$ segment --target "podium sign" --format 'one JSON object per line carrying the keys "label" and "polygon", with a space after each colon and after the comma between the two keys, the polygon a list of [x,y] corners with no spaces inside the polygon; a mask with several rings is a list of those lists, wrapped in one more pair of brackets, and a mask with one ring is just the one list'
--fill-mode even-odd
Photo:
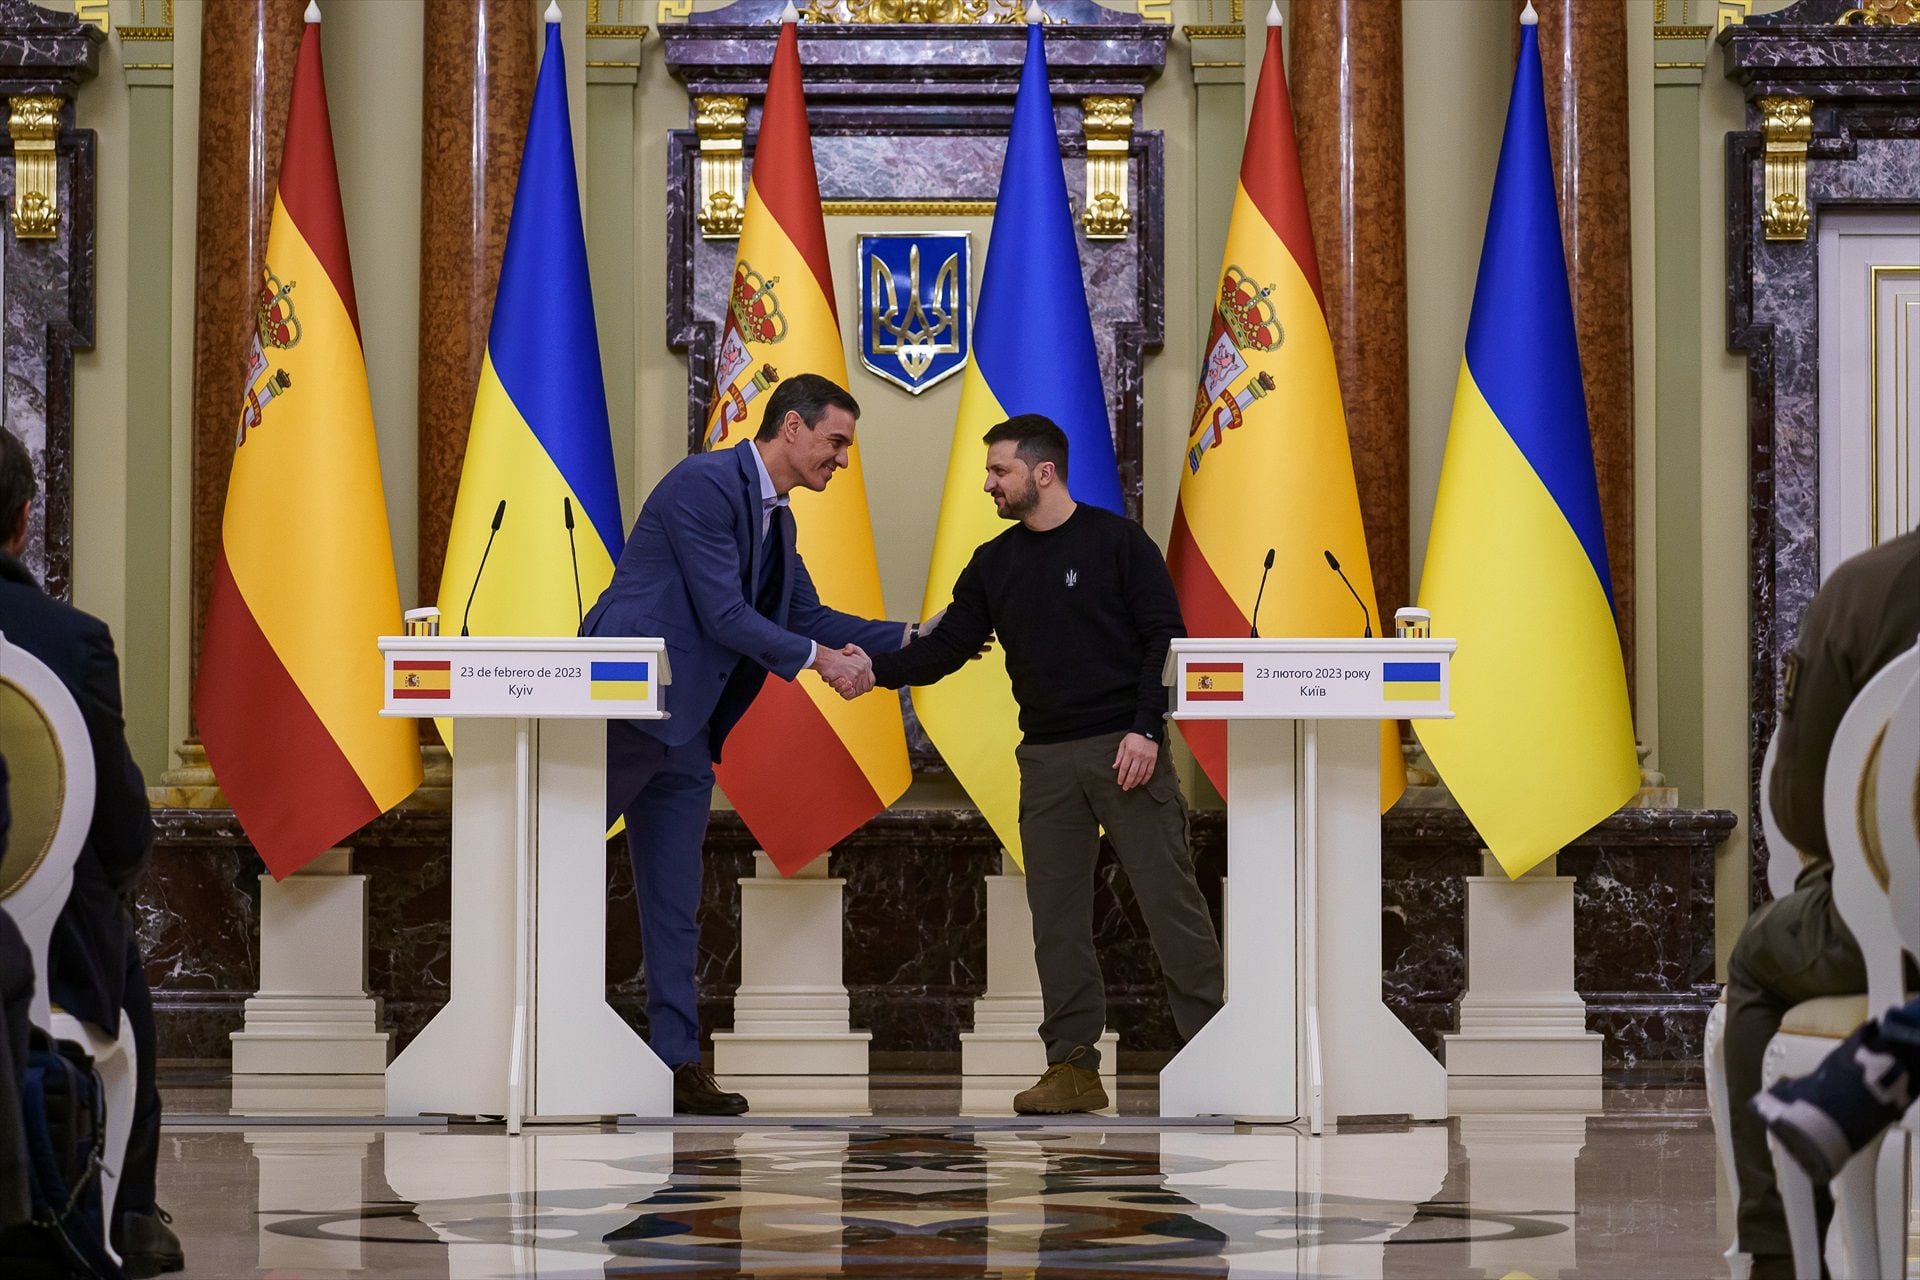
{"label": "podium sign", "polygon": [[669,679],[667,657],[661,640],[612,638],[392,637],[380,641],[386,664],[384,715],[418,717],[465,717],[637,719],[660,717],[660,689]]}
{"label": "podium sign", "polygon": [[661,719],[661,687],[670,680],[664,642],[657,638],[451,637],[382,637],[386,677],[383,716],[459,718],[453,773],[450,1000],[387,1069],[388,1113],[502,1116],[513,1133],[526,1121],[593,1121],[610,1115],[670,1116],[671,1072],[605,1000],[606,867],[605,720]]}
{"label": "podium sign", "polygon": [[1400,719],[1450,718],[1450,665],[1455,643],[1449,640],[1359,640],[1353,641],[1285,640],[1182,640],[1169,660],[1175,718]]}
{"label": "podium sign", "polygon": [[1396,639],[1191,639],[1173,641],[1162,677],[1171,685],[1173,718],[1228,720],[1228,873],[1225,885],[1227,1003],[1160,1074],[1161,1111],[1167,1116],[1220,1114],[1277,1121],[1308,1120],[1312,1132],[1321,1133],[1326,1116],[1401,1116],[1417,1120],[1442,1119],[1446,1110],[1444,1070],[1382,1002],[1379,720],[1448,717],[1452,640]]}

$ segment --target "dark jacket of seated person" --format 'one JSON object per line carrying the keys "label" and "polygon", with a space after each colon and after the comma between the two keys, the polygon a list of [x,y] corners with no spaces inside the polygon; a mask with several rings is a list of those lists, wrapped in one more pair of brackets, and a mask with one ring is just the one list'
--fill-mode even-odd
{"label": "dark jacket of seated person", "polygon": [[1781,831],[1809,863],[1802,875],[1825,874],[1831,859],[1824,817],[1825,775],[1834,736],[1855,695],[1889,662],[1914,646],[1920,633],[1920,531],[1915,529],[1843,562],[1819,589],[1802,619],[1795,648],[1787,660],[1769,801]]}
{"label": "dark jacket of seated person", "polygon": [[153,829],[144,780],[126,745],[117,659],[109,629],[102,621],[46,595],[21,562],[0,550],[0,630],[8,642],[34,655],[54,671],[76,700],[89,733],[96,787],[92,821],[75,866],[73,890],[55,925],[49,947],[49,990],[53,1002],[73,1015],[117,1036],[134,924],[124,900],[132,892],[152,845]]}

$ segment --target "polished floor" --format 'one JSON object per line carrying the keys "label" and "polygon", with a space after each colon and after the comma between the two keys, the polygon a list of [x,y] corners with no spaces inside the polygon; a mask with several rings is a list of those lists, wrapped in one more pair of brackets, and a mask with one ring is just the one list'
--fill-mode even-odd
{"label": "polished floor", "polygon": [[1514,1082],[1456,1094],[1445,1124],[1348,1126],[1314,1139],[1287,1127],[1180,1126],[1152,1120],[1151,1077],[1124,1081],[1115,1114],[1035,1126],[998,1114],[961,1116],[962,1093],[947,1080],[879,1078],[866,1098],[874,1116],[853,1121],[757,1114],[750,1123],[545,1129],[510,1138],[500,1127],[257,1122],[227,1115],[231,1095],[218,1077],[173,1075],[159,1186],[187,1248],[189,1277],[885,1277],[1490,1277],[1703,1277],[1726,1274],[1711,1131],[1701,1088],[1669,1079],[1611,1079],[1604,1088]]}

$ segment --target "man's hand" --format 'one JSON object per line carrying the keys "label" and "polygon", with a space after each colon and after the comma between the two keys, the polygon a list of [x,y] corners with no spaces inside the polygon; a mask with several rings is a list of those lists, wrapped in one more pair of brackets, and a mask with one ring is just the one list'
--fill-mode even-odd
{"label": "man's hand", "polygon": [[822,675],[824,681],[844,698],[850,700],[871,690],[874,686],[871,661],[867,654],[856,645],[850,644],[839,650],[833,650],[819,645],[812,667]]}
{"label": "man's hand", "polygon": [[1113,766],[1116,770],[1118,784],[1123,791],[1132,789],[1146,782],[1152,776],[1158,761],[1158,744],[1138,732],[1130,732],[1121,740]]}

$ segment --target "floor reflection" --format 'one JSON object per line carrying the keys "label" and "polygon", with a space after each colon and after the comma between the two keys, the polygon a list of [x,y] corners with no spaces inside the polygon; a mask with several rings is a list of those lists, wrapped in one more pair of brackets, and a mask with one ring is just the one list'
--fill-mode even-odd
{"label": "floor reflection", "polygon": [[[1461,1115],[1443,1125],[1350,1128],[1313,1140],[1294,1130],[913,1129],[881,1120],[862,1127],[533,1132],[511,1139],[498,1129],[224,1128],[209,1121],[170,1130],[161,1186],[189,1248],[190,1276],[407,1277],[798,1276],[935,1277],[1412,1277],[1699,1276],[1718,1273],[1712,1140],[1695,1096],[1594,1100],[1595,1110]],[[231,1188],[257,1186],[252,1202]]]}

